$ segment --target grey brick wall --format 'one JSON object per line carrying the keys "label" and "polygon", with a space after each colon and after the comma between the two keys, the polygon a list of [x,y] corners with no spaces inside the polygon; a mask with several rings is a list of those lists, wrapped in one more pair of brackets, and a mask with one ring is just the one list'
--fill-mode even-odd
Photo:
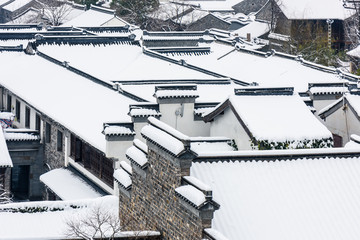
{"label": "grey brick wall", "polygon": [[208,223],[203,223],[201,218],[182,202],[175,194],[175,188],[181,186],[181,178],[189,173],[189,167],[184,169],[180,167],[183,160],[175,157],[161,149],[154,144],[148,143],[149,149],[148,155],[149,167],[145,178],[140,175],[133,166],[132,187],[130,197],[127,196],[120,191],[120,216],[124,230],[143,230],[148,229],[160,231],[162,234],[162,239],[202,239],[203,227],[209,227]]}

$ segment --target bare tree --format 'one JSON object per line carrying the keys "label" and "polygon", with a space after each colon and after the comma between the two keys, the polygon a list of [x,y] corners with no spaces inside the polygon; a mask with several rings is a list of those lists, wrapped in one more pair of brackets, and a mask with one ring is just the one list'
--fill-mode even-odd
{"label": "bare tree", "polygon": [[82,239],[90,240],[97,239],[113,239],[121,232],[120,221],[118,216],[118,212],[108,208],[100,205],[95,206],[90,208],[88,214],[81,215],[72,217],[72,219],[68,219],[66,223],[67,227],[66,235],[69,237],[74,237]]}
{"label": "bare tree", "polygon": [[350,10],[354,11],[354,15],[344,21],[344,25],[345,35],[348,41],[351,42],[350,47],[350,48],[354,48],[358,46],[360,42],[360,0],[343,0],[344,6],[346,8]]}
{"label": "bare tree", "polygon": [[65,2],[53,0],[43,0],[40,2],[39,0],[40,8],[40,13],[43,19],[49,24],[53,26],[57,26],[65,22],[66,18],[68,17],[72,10],[72,6]]}

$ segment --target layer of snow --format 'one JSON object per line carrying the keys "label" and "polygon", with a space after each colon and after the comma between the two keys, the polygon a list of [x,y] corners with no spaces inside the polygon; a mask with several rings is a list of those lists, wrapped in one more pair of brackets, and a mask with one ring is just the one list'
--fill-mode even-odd
{"label": "layer of snow", "polygon": [[[199,84],[197,87],[197,94],[200,96],[196,100],[196,102],[219,102],[225,99],[230,95],[234,93],[234,88],[238,87],[240,86],[233,83],[229,84]],[[155,86],[159,86],[159,84],[148,84],[139,86],[135,84],[133,85],[123,85],[122,88],[126,91],[136,95],[138,95],[147,100],[151,102],[155,102],[157,100],[154,98]],[[141,91],[138,90],[141,89]]]}
{"label": "layer of snow", "polygon": [[185,185],[187,186],[182,186],[175,189],[175,191],[192,203],[196,205],[198,207],[205,202],[205,195],[201,191],[190,185]]}
{"label": "layer of snow", "polygon": [[295,240],[335,240],[339,239],[356,240],[360,238],[360,230],[357,224],[360,220],[360,190],[359,186],[360,180],[360,157],[339,159],[335,158],[325,158],[304,160],[282,161],[264,161],[203,163],[193,162],[191,169],[191,175],[210,185],[213,190],[213,195],[221,207],[215,213],[211,226],[222,233],[230,239],[256,240],[260,239]]}
{"label": "layer of snow", "polygon": [[69,130],[101,151],[105,152],[106,148],[106,143],[104,135],[102,133],[104,122],[130,122],[131,120],[128,114],[129,104],[135,104],[136,102],[112,90],[100,85],[69,71],[62,67],[54,64],[38,56],[30,56],[20,52],[2,52],[0,55],[0,64],[2,67],[0,83],[2,85],[54,120],[60,123]]}
{"label": "layer of snow", "polygon": [[3,167],[11,167],[13,166],[12,161],[9,154],[6,142],[4,136],[3,131],[0,127],[0,166]]}
{"label": "layer of snow", "polygon": [[223,234],[216,230],[212,228],[206,228],[208,229],[204,229],[205,234],[206,233],[216,240],[230,240],[223,235]]}
{"label": "layer of snow", "polygon": [[141,130],[141,134],[145,135],[146,137],[151,139],[153,141],[174,154],[177,155],[183,151],[185,149],[183,143],[179,140],[175,138],[167,133],[163,131],[158,128],[148,125],[144,126]]}
{"label": "layer of snow", "polygon": [[311,87],[308,91],[315,95],[318,94],[337,94],[341,93],[348,92],[348,88],[346,87],[333,87],[329,86],[331,87]]}
{"label": "layer of snow", "polygon": [[[79,27],[99,27],[114,18],[114,14],[104,12],[91,9],[84,11],[76,17],[70,20],[61,25],[61,26],[66,27],[72,27],[70,26]],[[127,25],[124,22],[123,24],[119,24],[119,26],[123,26]]]}
{"label": "layer of snow", "polygon": [[63,200],[89,199],[103,196],[93,188],[82,179],[71,171],[67,169],[62,168],[60,169],[55,169],[48,172],[40,176],[40,180],[58,196]]}
{"label": "layer of snow", "polygon": [[104,132],[105,135],[131,135],[135,134],[134,131],[133,131],[129,128],[121,126],[112,126],[114,125],[105,127]]}
{"label": "layer of snow", "polygon": [[[235,51],[233,46],[216,43],[207,44],[203,43],[200,47],[211,47],[211,53],[207,55],[185,54],[174,54],[168,53],[163,55],[179,60],[184,59],[187,63],[242,81],[249,83],[256,82],[262,87],[294,87],[296,92],[307,92],[309,83],[338,83],[341,81],[337,74],[319,70],[306,66],[297,61],[278,56],[265,57],[255,54],[248,53],[244,51]],[[200,88],[197,88],[201,98]],[[217,94],[221,94],[219,90]]]}
{"label": "layer of snow", "polygon": [[360,58],[360,45],[355,48],[347,52],[346,54],[353,57]]}
{"label": "layer of snow", "polygon": [[286,42],[290,41],[290,37],[289,35],[285,35],[272,32],[268,35],[269,40],[270,39],[272,39],[281,41]]}
{"label": "layer of snow", "polygon": [[201,19],[209,14],[210,13],[206,11],[202,11],[200,10],[194,9],[194,10],[187,14],[179,17],[173,20],[176,22],[183,25],[189,25]]}
{"label": "layer of snow", "polygon": [[146,144],[138,139],[134,139],[133,143],[135,143],[133,144],[144,152],[146,153],[148,152],[148,148]]}
{"label": "layer of snow", "polygon": [[351,149],[356,149],[360,150],[360,143],[358,143],[354,141],[351,140],[345,144],[344,148]]}
{"label": "layer of snow", "polygon": [[219,12],[225,11],[230,12],[234,12],[234,9],[231,7],[233,6],[243,1],[244,0],[216,0],[212,1],[204,0],[194,0],[192,1],[186,1],[186,3],[191,4],[197,6],[201,9],[203,10],[214,11],[221,11]]}
{"label": "layer of snow", "polygon": [[[38,46],[38,50],[61,61],[67,61],[72,66],[102,80],[111,81],[137,81],[152,80],[156,81],[163,80],[167,81],[181,79],[216,79],[216,78],[201,72],[190,69],[156,58],[144,54],[142,48],[136,45],[122,44],[113,44],[111,45],[95,45],[44,45]],[[84,56],[87,56],[87,61],[84,61]],[[109,59],[117,59],[110,62]],[[99,62],[105,62],[100,66]],[[139,91],[136,95],[142,95]]]}
{"label": "layer of snow", "polygon": [[[117,217],[119,212],[118,208],[119,204],[118,197],[112,196],[103,197],[89,200],[73,201],[60,201],[38,202],[15,203],[2,205],[2,208],[10,207],[15,209],[21,207],[26,206],[29,208],[35,208],[44,206],[48,206],[51,208],[65,208],[64,210],[56,211],[50,211],[38,213],[16,213],[0,211],[1,239],[67,239],[69,238],[65,235],[68,233],[67,226],[67,222],[94,217],[94,213],[98,209],[105,214],[111,214],[111,216]],[[151,231],[132,232],[128,231],[117,234],[116,237],[156,236],[160,236],[159,232]],[[69,207],[70,205],[75,206],[82,206],[76,209]]]}
{"label": "layer of snow", "polygon": [[148,161],[147,159],[147,155],[142,151],[137,148],[136,146],[131,146],[133,147],[128,148],[126,152],[126,155],[129,157],[141,166],[145,165]]}
{"label": "layer of snow", "polygon": [[194,109],[194,113],[199,115],[202,116],[206,115],[207,113],[215,109],[213,108],[215,107],[207,107],[205,108],[198,108]]}
{"label": "layer of snow", "polygon": [[212,190],[210,186],[204,183],[198,179],[194,177],[190,176],[184,176],[183,178],[189,182],[194,186],[200,189],[201,190],[206,191],[210,191]]}
{"label": "layer of snow", "polygon": [[120,167],[127,171],[128,173],[132,174],[132,168],[130,164],[129,164],[125,161],[121,161],[120,163]]}
{"label": "layer of snow", "polygon": [[33,0],[16,0],[2,7],[3,8],[11,12],[15,11],[15,10],[19,9],[27,4],[28,4]]}
{"label": "layer of snow", "polygon": [[333,137],[330,132],[309,110],[305,104],[297,94],[289,96],[286,95],[282,96],[270,95],[272,96],[231,96],[230,101],[238,115],[239,115],[254,137],[258,140],[265,140],[277,142],[309,140],[317,139],[319,140]]}
{"label": "layer of snow", "polygon": [[158,90],[157,92],[156,90],[155,97],[156,97],[160,99],[163,98],[192,98],[200,96],[198,95],[197,91],[193,90]]}
{"label": "layer of snow", "polygon": [[344,20],[349,17],[355,14],[355,10],[351,10],[344,7],[343,1],[339,0],[315,0],[317,1],[309,0],[296,1],[290,0],[282,0],[278,5],[288,19],[325,19],[323,20],[329,19],[333,19]]}
{"label": "layer of snow", "polygon": [[40,140],[40,136],[37,134],[22,132],[13,132],[5,131],[4,134],[5,139],[8,141],[33,141]]}
{"label": "layer of snow", "polygon": [[120,168],[121,169],[116,169],[114,172],[114,176],[115,180],[116,180],[122,185],[126,188],[128,188],[132,183],[131,177],[124,169]]}
{"label": "layer of snow", "polygon": [[270,31],[269,23],[254,21],[245,26],[232,32],[232,34],[236,35],[243,38],[247,38],[247,34],[250,33],[252,39],[255,38],[256,38],[261,36]]}
{"label": "layer of snow", "polygon": [[39,12],[38,10],[33,8],[29,8],[25,13],[23,13],[7,23],[8,24],[35,24],[39,23]]}
{"label": "layer of snow", "polygon": [[150,116],[160,116],[161,114],[161,113],[153,109],[139,108],[133,108],[132,110],[131,108],[129,115],[133,117],[137,117],[141,116],[139,117]]}
{"label": "layer of snow", "polygon": [[173,128],[167,124],[153,117],[149,117],[148,120],[148,122],[152,125],[156,126],[156,127],[161,129],[165,131],[178,139],[185,140],[190,140],[190,138],[188,136]]}
{"label": "layer of snow", "polygon": [[354,95],[348,94],[347,93],[346,98],[349,102],[350,104],[356,112],[358,117],[360,117],[360,96],[358,95]]}
{"label": "layer of snow", "polygon": [[234,149],[226,142],[192,142],[191,145],[191,150],[197,153],[206,152],[228,151],[233,151]]}
{"label": "layer of snow", "polygon": [[167,2],[165,3],[160,3],[159,8],[155,11],[153,13],[149,14],[149,17],[162,20],[165,21],[170,19],[175,18],[180,15],[184,13],[183,12],[187,11],[191,9],[192,8],[186,5],[176,4],[171,2]]}

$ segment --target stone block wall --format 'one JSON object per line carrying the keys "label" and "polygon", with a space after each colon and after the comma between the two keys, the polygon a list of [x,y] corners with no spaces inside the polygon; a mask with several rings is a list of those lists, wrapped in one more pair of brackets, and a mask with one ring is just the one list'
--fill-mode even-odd
{"label": "stone block wall", "polygon": [[[43,123],[44,125],[43,129],[44,143],[44,157],[45,163],[51,168],[48,170],[64,167],[65,163],[65,130],[63,127],[49,119],[44,119]],[[58,151],[57,148],[57,131],[60,130],[63,134],[62,147],[62,151]],[[49,123],[51,127],[51,131],[50,142],[47,141],[46,136],[46,123]]]}
{"label": "stone block wall", "polygon": [[175,193],[175,189],[181,186],[181,177],[189,174],[192,157],[194,156],[189,153],[176,157],[160,147],[148,141],[148,156],[149,166],[146,170],[145,176],[139,172],[139,168],[133,168],[132,179],[132,188],[130,191],[130,197],[121,190],[119,195],[120,205],[120,217],[123,224],[124,230],[156,230],[162,233],[162,239],[202,239],[203,228],[210,227],[208,222],[204,223],[200,216],[199,211],[181,200]]}

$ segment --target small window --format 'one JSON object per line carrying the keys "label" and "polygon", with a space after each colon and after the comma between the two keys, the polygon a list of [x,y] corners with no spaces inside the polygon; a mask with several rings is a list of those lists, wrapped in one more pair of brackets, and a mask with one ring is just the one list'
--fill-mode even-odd
{"label": "small window", "polygon": [[38,114],[36,114],[35,125],[35,130],[40,131],[40,126],[41,122],[40,115]]}
{"label": "small window", "polygon": [[62,132],[58,130],[57,133],[57,151],[62,151],[63,149],[63,134]]}
{"label": "small window", "polygon": [[31,108],[27,107],[25,109],[25,126],[26,128],[30,128],[30,109]]}
{"label": "small window", "polygon": [[46,143],[50,143],[51,141],[51,125],[48,123],[46,123],[46,127],[45,132]]}
{"label": "small window", "polygon": [[11,110],[12,100],[12,99],[11,95],[7,95],[7,112],[11,112],[12,108]]}
{"label": "small window", "polygon": [[17,121],[20,122],[20,103],[17,99],[16,102],[16,112],[15,113]]}

